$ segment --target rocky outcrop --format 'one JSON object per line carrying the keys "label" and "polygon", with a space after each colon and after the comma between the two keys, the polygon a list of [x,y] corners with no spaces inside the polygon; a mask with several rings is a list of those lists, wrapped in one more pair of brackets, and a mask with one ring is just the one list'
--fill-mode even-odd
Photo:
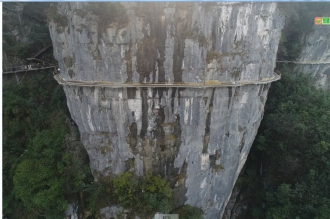
{"label": "rocky outcrop", "polygon": [[[168,178],[175,191],[176,205],[188,204],[202,208],[205,218],[221,218],[235,181],[246,159],[260,123],[270,84],[256,84],[236,87],[197,88],[143,88],[119,88],[64,86],[69,110],[80,131],[82,141],[90,157],[90,165],[96,180],[102,176],[130,171],[138,175],[153,173],[159,173]],[[219,81],[234,84],[240,81],[253,81],[273,77],[278,42],[284,19],[277,10],[276,3],[123,3],[119,5],[114,3],[106,3],[120,12],[116,17],[102,18],[102,12],[91,3],[59,3],[54,19],[49,24],[54,50],[54,55],[59,63],[62,79],[69,81],[94,82],[103,81],[121,83],[188,83],[208,81]]]}
{"label": "rocky outcrop", "polygon": [[326,26],[316,26],[316,24],[312,32],[306,36],[306,42],[298,60],[298,62],[304,63],[306,64],[297,64],[295,68],[296,73],[310,74],[315,80],[315,87],[323,89],[328,90],[330,89],[330,42],[329,27],[325,25]]}

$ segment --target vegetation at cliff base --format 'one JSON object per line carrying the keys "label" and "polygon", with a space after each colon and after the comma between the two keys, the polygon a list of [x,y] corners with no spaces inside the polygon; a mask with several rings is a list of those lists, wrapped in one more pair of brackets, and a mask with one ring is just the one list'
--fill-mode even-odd
{"label": "vegetation at cliff base", "polygon": [[128,213],[128,215],[136,215],[149,218],[153,216],[156,212],[168,213],[173,208],[172,191],[167,180],[159,176],[149,175],[142,177],[138,177],[129,172],[125,172],[117,176],[103,177],[99,183],[92,189],[85,190],[89,193],[89,208],[97,218],[98,212],[100,208],[112,205],[118,205],[124,207]]}
{"label": "vegetation at cliff base", "polygon": [[50,71],[45,71],[35,75],[29,75],[19,84],[13,81],[6,81],[3,85],[3,216],[9,218],[63,218],[67,203],[78,200],[78,191],[84,188],[85,184],[92,181],[91,175],[89,170],[87,154],[80,142],[77,134],[76,128],[71,126],[65,102],[64,90],[55,82]]}
{"label": "vegetation at cliff base", "polygon": [[172,211],[171,213],[175,214],[179,214],[179,218],[182,219],[203,219],[202,212],[201,210],[195,207],[193,207],[189,205],[184,205]]}
{"label": "vegetation at cliff base", "polygon": [[303,219],[318,218],[330,218],[329,206],[330,202],[330,155],[330,98],[329,93],[322,90],[318,90],[312,86],[312,78],[303,75],[295,76],[289,73],[289,69],[282,68],[282,80],[273,84],[270,90],[264,118],[261,124],[259,131],[248,160],[245,173],[238,181],[243,184],[243,194],[248,203],[249,209],[244,218],[277,219],[296,218]]}
{"label": "vegetation at cliff base", "polygon": [[116,176],[112,176],[102,177],[98,182],[93,185],[88,187],[83,191],[87,199],[88,206],[86,208],[91,214],[89,218],[100,218],[100,209],[110,206],[120,206],[124,208],[120,215],[125,215],[129,218],[135,218],[135,216],[142,218],[151,218],[158,212],[164,213],[179,214],[181,219],[202,219],[203,212],[198,208],[186,205],[173,209],[174,205],[172,197],[172,190],[167,179],[160,177],[162,176],[156,175],[135,176],[130,172],[125,172]]}

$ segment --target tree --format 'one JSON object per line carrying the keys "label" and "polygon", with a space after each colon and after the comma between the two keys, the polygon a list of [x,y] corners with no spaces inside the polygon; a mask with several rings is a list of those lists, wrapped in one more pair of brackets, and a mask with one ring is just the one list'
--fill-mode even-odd
{"label": "tree", "polygon": [[69,201],[77,201],[81,190],[92,181],[88,163],[88,157],[85,150],[78,139],[71,139],[77,130],[69,124],[69,113],[65,105],[65,98],[63,90],[54,80],[49,72],[45,71],[41,74],[27,77],[18,85],[9,81],[4,84],[3,95],[3,183],[3,212],[5,217],[12,218],[63,218],[66,205]]}

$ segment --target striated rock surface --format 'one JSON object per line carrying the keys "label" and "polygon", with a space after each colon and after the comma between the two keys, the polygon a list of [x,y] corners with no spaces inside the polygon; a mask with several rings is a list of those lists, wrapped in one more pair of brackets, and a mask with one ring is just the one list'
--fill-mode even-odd
{"label": "striated rock surface", "polygon": [[315,87],[324,89],[329,91],[330,87],[330,43],[329,26],[315,26],[313,32],[306,36],[306,41],[305,46],[299,57],[298,62],[310,63],[311,62],[315,64],[297,64],[294,70],[298,73],[310,74],[315,80]]}
{"label": "striated rock surface", "polygon": [[[235,87],[199,88],[108,88],[96,87],[64,86],[68,105],[72,116],[79,128],[82,141],[90,157],[90,165],[96,180],[105,175],[131,171],[138,175],[153,173],[159,173],[168,178],[175,191],[176,205],[188,204],[202,208],[205,218],[221,218],[237,177],[246,159],[260,123],[270,84]],[[115,6],[121,11],[117,18],[106,20],[96,14],[92,6],[87,3],[58,3],[57,18],[50,21],[49,25],[54,48],[54,56],[58,60],[63,80],[90,82],[104,81],[122,83],[141,82],[145,83],[158,82],[196,82],[216,80],[230,82],[259,80],[273,77],[278,42],[284,19],[277,10],[276,3],[123,3]]]}

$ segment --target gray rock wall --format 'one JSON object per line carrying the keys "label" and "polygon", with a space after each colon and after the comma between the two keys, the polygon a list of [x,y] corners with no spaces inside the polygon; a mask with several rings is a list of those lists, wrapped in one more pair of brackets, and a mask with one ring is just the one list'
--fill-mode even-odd
{"label": "gray rock wall", "polygon": [[[310,74],[315,80],[315,87],[323,89],[328,90],[330,89],[330,35],[329,26],[315,26],[313,32],[307,35],[306,40],[305,46],[302,51],[298,60],[300,62],[304,62],[309,63],[311,60],[314,64],[297,64],[295,68],[295,72],[297,73]],[[321,64],[316,64],[318,62]]]}
{"label": "gray rock wall", "polygon": [[[64,86],[69,109],[80,130],[82,141],[90,157],[90,165],[96,180],[100,177],[111,174],[118,174],[125,171],[131,171],[138,175],[153,173],[159,173],[168,178],[175,191],[176,205],[188,204],[202,208],[205,218],[221,218],[237,177],[246,159],[263,115],[269,84],[261,85],[256,84],[237,87],[199,88],[112,88]],[[49,25],[54,47],[54,55],[59,63],[62,77],[66,80],[98,82],[96,81],[123,82],[196,82],[213,80],[224,81],[252,81],[273,76],[278,42],[284,18],[277,12],[276,3],[123,3],[122,6],[128,18],[127,22],[115,21],[105,25],[100,18],[89,11],[88,3],[59,3],[58,12],[67,22],[51,21]]]}

